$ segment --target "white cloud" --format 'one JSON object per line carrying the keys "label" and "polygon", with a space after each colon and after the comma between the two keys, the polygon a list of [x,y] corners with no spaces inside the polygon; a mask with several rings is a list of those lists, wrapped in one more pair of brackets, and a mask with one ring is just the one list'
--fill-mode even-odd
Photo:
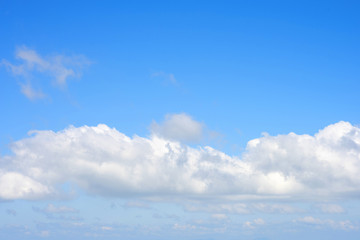
{"label": "white cloud", "polygon": [[[282,184],[269,185],[268,190],[286,193],[291,193],[291,185],[296,189],[293,193],[297,192],[316,197],[321,195],[325,196],[339,193],[342,196],[359,192],[360,172],[360,129],[347,122],[339,122],[328,126],[313,136],[307,135],[298,135],[291,133],[287,135],[267,136],[253,140],[248,143],[247,150],[243,157],[244,162],[250,162],[255,169],[265,175],[269,176],[273,175],[273,180],[282,182]],[[262,189],[266,192],[266,188]]]}
{"label": "white cloud", "polygon": [[192,119],[192,117],[184,113],[179,114],[169,114],[165,116],[165,120],[163,123],[159,124],[155,122],[151,125],[151,131],[155,134],[161,137],[166,138],[171,140],[187,142],[198,142],[203,136],[204,129],[204,125]]}
{"label": "white cloud", "polygon": [[[102,124],[95,127],[70,127],[60,132],[46,131],[34,131],[30,137],[13,143],[11,147],[13,155],[5,157],[7,164],[3,166],[0,176],[0,197],[4,199],[32,199],[55,193],[59,185],[70,182],[90,193],[108,196],[134,196],[168,198],[200,197],[207,198],[225,198],[229,196],[249,196],[295,198],[351,197],[360,194],[360,129],[346,122],[339,122],[319,131],[315,136],[290,134],[275,136],[266,136],[250,141],[242,158],[232,157],[210,147],[193,148],[174,140],[170,140],[155,134],[148,138],[136,136],[131,138],[114,129]],[[189,120],[185,114],[181,117]],[[171,116],[169,122],[174,121]]]}
{"label": "white cloud", "polygon": [[258,226],[264,225],[265,223],[265,221],[263,219],[259,218],[257,219],[252,220],[254,221],[246,221],[243,225],[244,228],[253,229],[257,227]]}
{"label": "white cloud", "polygon": [[46,231],[48,230],[44,231],[41,231],[40,234],[41,237],[49,237],[50,235],[50,231]]}
{"label": "white cloud", "polygon": [[73,56],[67,56],[59,55],[47,56],[43,57],[35,51],[24,46],[22,47],[18,47],[15,53],[15,58],[22,62],[18,65],[10,63],[8,60],[2,59],[1,64],[5,66],[12,74],[23,77],[25,81],[20,83],[22,93],[31,100],[41,98],[45,96],[40,89],[35,90],[32,85],[36,74],[40,74],[51,79],[55,85],[62,88],[66,86],[69,78],[77,78],[81,76],[83,67],[90,64],[90,61],[83,56],[79,55]]}
{"label": "white cloud", "polygon": [[101,229],[106,231],[113,230],[113,228],[108,226],[102,226]]}
{"label": "white cloud", "polygon": [[0,198],[8,200],[15,199],[35,199],[44,197],[51,193],[51,188],[44,185],[29,177],[25,176],[20,173],[16,172],[10,172],[12,171],[5,172],[0,169]]}
{"label": "white cloud", "polygon": [[299,212],[302,210],[298,209],[297,209],[289,205],[283,204],[274,204],[258,203],[254,203],[253,205],[252,203],[252,208],[253,208],[261,212],[270,213],[285,213],[287,214],[292,213]]}
{"label": "white cloud", "polygon": [[311,216],[308,216],[295,220],[295,222],[298,222],[312,225],[316,227],[316,228],[329,227],[334,229],[349,230],[356,230],[360,227],[354,224],[350,221],[349,220],[341,221],[336,221],[329,219],[322,220],[322,219],[315,218]]}
{"label": "white cloud", "polygon": [[173,229],[178,230],[194,230],[198,228],[196,225],[186,224],[180,224],[176,223],[173,225]]}

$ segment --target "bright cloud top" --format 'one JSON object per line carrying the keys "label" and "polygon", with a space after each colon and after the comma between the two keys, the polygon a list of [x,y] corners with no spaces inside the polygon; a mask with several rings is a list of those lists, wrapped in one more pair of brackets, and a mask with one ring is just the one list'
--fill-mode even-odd
{"label": "bright cloud top", "polygon": [[53,195],[60,191],[57,186],[69,182],[92,194],[117,197],[130,196],[153,197],[211,197],[246,196],[253,195],[261,197],[297,197],[310,198],[339,196],[350,197],[360,194],[360,129],[347,122],[339,122],[323,129],[313,136],[293,134],[273,136],[267,135],[249,142],[246,150],[241,158],[230,156],[209,146],[194,148],[158,135],[156,131],[148,138],[136,136],[131,138],[118,131],[103,124],[93,127],[86,126],[78,127],[70,127],[60,132],[46,131],[33,131],[30,137],[13,143],[11,148],[14,155],[2,157],[3,167],[0,173],[0,197],[4,199],[35,199]]}
{"label": "bright cloud top", "polygon": [[3,59],[1,63],[7,67],[7,68],[12,74],[23,77],[25,81],[20,83],[22,93],[30,99],[43,98],[45,95],[38,86],[37,89],[33,87],[34,75],[39,74],[50,77],[57,87],[65,87],[69,78],[76,78],[81,76],[82,72],[82,68],[91,63],[85,57],[80,55],[74,56],[55,55],[43,57],[34,50],[28,48],[24,46],[17,48],[15,54],[15,58],[22,62],[22,63],[18,65],[10,63],[8,60]]}

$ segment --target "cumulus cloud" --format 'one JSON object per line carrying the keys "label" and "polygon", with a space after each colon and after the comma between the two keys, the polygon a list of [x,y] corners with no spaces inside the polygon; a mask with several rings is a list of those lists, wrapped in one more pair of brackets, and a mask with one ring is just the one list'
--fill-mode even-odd
{"label": "cumulus cloud", "polygon": [[0,170],[0,198],[7,200],[18,199],[36,199],[44,197],[48,195],[52,192],[51,187],[48,187],[41,183],[29,177],[17,172],[13,172],[9,171],[8,172]]}
{"label": "cumulus cloud", "polygon": [[24,81],[20,82],[21,92],[31,100],[45,97],[45,94],[39,89],[35,89],[33,86],[33,82],[36,74],[42,75],[51,79],[55,85],[62,88],[66,86],[69,78],[77,78],[81,76],[83,67],[90,64],[90,61],[83,56],[79,55],[71,56],[58,55],[48,56],[42,56],[32,49],[23,46],[16,49],[15,58],[21,62],[20,64],[14,64],[5,59],[2,59],[1,64],[5,66],[12,74],[22,77]]}
{"label": "cumulus cloud", "polygon": [[172,140],[186,142],[198,142],[203,136],[204,129],[204,125],[195,120],[190,116],[184,113],[179,114],[169,114],[165,116],[165,121],[159,124],[155,122],[151,125],[151,129],[152,133],[160,137]]}
{"label": "cumulus cloud", "polygon": [[[120,197],[136,196],[165,198],[204,197],[218,198],[232,196],[250,196],[292,198],[352,197],[360,194],[360,129],[346,122],[339,122],[323,129],[313,136],[293,134],[273,136],[267,135],[249,142],[243,157],[234,157],[207,146],[194,148],[173,139],[163,137],[155,132],[148,138],[136,136],[131,138],[118,131],[103,124],[93,127],[70,127],[60,132],[46,131],[33,131],[31,136],[13,143],[11,147],[13,155],[4,157],[0,175],[0,197],[4,199],[33,199],[53,194],[59,190],[56,186],[69,182],[92,194]],[[185,114],[179,118],[192,123]],[[169,122],[178,122],[178,118],[169,117]],[[164,126],[173,126],[164,124],[160,129]]]}

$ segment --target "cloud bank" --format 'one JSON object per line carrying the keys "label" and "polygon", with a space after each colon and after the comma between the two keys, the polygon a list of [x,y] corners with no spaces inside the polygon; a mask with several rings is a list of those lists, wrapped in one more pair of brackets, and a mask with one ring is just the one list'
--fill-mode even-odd
{"label": "cloud bank", "polygon": [[124,197],[135,196],[165,198],[169,197],[176,198],[192,197],[203,198],[242,197],[246,196],[292,198],[329,198],[333,197],[356,198],[360,193],[360,129],[347,122],[338,122],[321,130],[313,136],[292,134],[273,136],[266,135],[248,142],[245,152],[241,157],[230,156],[209,146],[193,148],[173,138],[165,138],[155,130],[148,138],[136,136],[129,137],[115,129],[102,124],[95,126],[70,127],[59,132],[47,131],[32,131],[29,137],[13,143],[11,148],[13,155],[1,157],[0,186],[0,199],[35,199],[54,196],[59,193],[61,184],[71,183],[89,193],[103,196]]}

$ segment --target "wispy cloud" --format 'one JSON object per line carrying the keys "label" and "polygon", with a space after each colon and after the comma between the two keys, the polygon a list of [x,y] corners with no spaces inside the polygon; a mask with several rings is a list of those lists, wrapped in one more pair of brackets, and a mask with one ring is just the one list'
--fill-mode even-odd
{"label": "wispy cloud", "polygon": [[137,208],[146,209],[150,209],[149,203],[148,205],[146,202],[138,201],[130,201],[126,202],[123,206],[125,208]]}
{"label": "wispy cloud", "polygon": [[325,213],[344,213],[345,211],[340,205],[334,204],[322,204],[318,206],[324,214]]}
{"label": "wispy cloud", "polygon": [[243,203],[232,203],[204,204],[196,204],[192,203],[192,204],[185,205],[185,209],[186,211],[195,212],[207,212],[217,214],[222,214],[226,213],[233,214],[246,214],[250,213],[250,211],[247,205]]}
{"label": "wispy cloud", "polygon": [[253,209],[264,213],[274,213],[289,214],[298,212],[302,212],[303,210],[295,208],[295,207],[289,205],[283,204],[273,204],[259,203],[255,203],[250,206],[253,208]]}
{"label": "wispy cloud", "polygon": [[315,218],[311,216],[308,216],[295,220],[295,222],[303,223],[305,224],[312,225],[317,228],[329,227],[334,229],[349,230],[355,230],[359,229],[359,226],[355,224],[348,220],[341,221],[337,221],[329,219],[324,219]]}
{"label": "wispy cloud", "polygon": [[37,90],[33,88],[29,80],[25,83],[20,83],[21,91],[28,99],[32,100],[44,98],[46,96],[41,90]]}
{"label": "wispy cloud", "polygon": [[60,55],[42,56],[34,50],[24,46],[16,48],[15,57],[20,63],[14,64],[5,59],[2,59],[1,64],[7,68],[13,75],[21,77],[22,79],[19,84],[21,88],[21,92],[28,98],[32,100],[45,97],[45,95],[40,88],[36,89],[32,86],[36,78],[44,78],[53,82],[55,86],[62,88],[66,87],[68,79],[81,77],[83,68],[91,63],[86,57],[79,55],[68,56]]}
{"label": "wispy cloud", "polygon": [[64,206],[56,206],[52,204],[48,204],[46,207],[42,208],[36,207],[32,207],[33,211],[36,212],[40,213],[46,216],[47,218],[52,219],[66,220],[75,221],[80,220],[83,218],[73,215],[78,213],[78,210],[75,209],[70,207]]}
{"label": "wispy cloud", "polygon": [[161,80],[165,83],[169,83],[174,85],[178,84],[178,83],[174,75],[175,74],[169,73],[168,73],[161,71],[156,71],[158,72],[153,72],[151,75],[152,78],[158,78],[163,79]]}
{"label": "wispy cloud", "polygon": [[257,227],[265,224],[265,222],[262,218],[259,218],[255,219],[251,221],[246,221],[243,225],[244,228],[251,229],[255,229]]}

